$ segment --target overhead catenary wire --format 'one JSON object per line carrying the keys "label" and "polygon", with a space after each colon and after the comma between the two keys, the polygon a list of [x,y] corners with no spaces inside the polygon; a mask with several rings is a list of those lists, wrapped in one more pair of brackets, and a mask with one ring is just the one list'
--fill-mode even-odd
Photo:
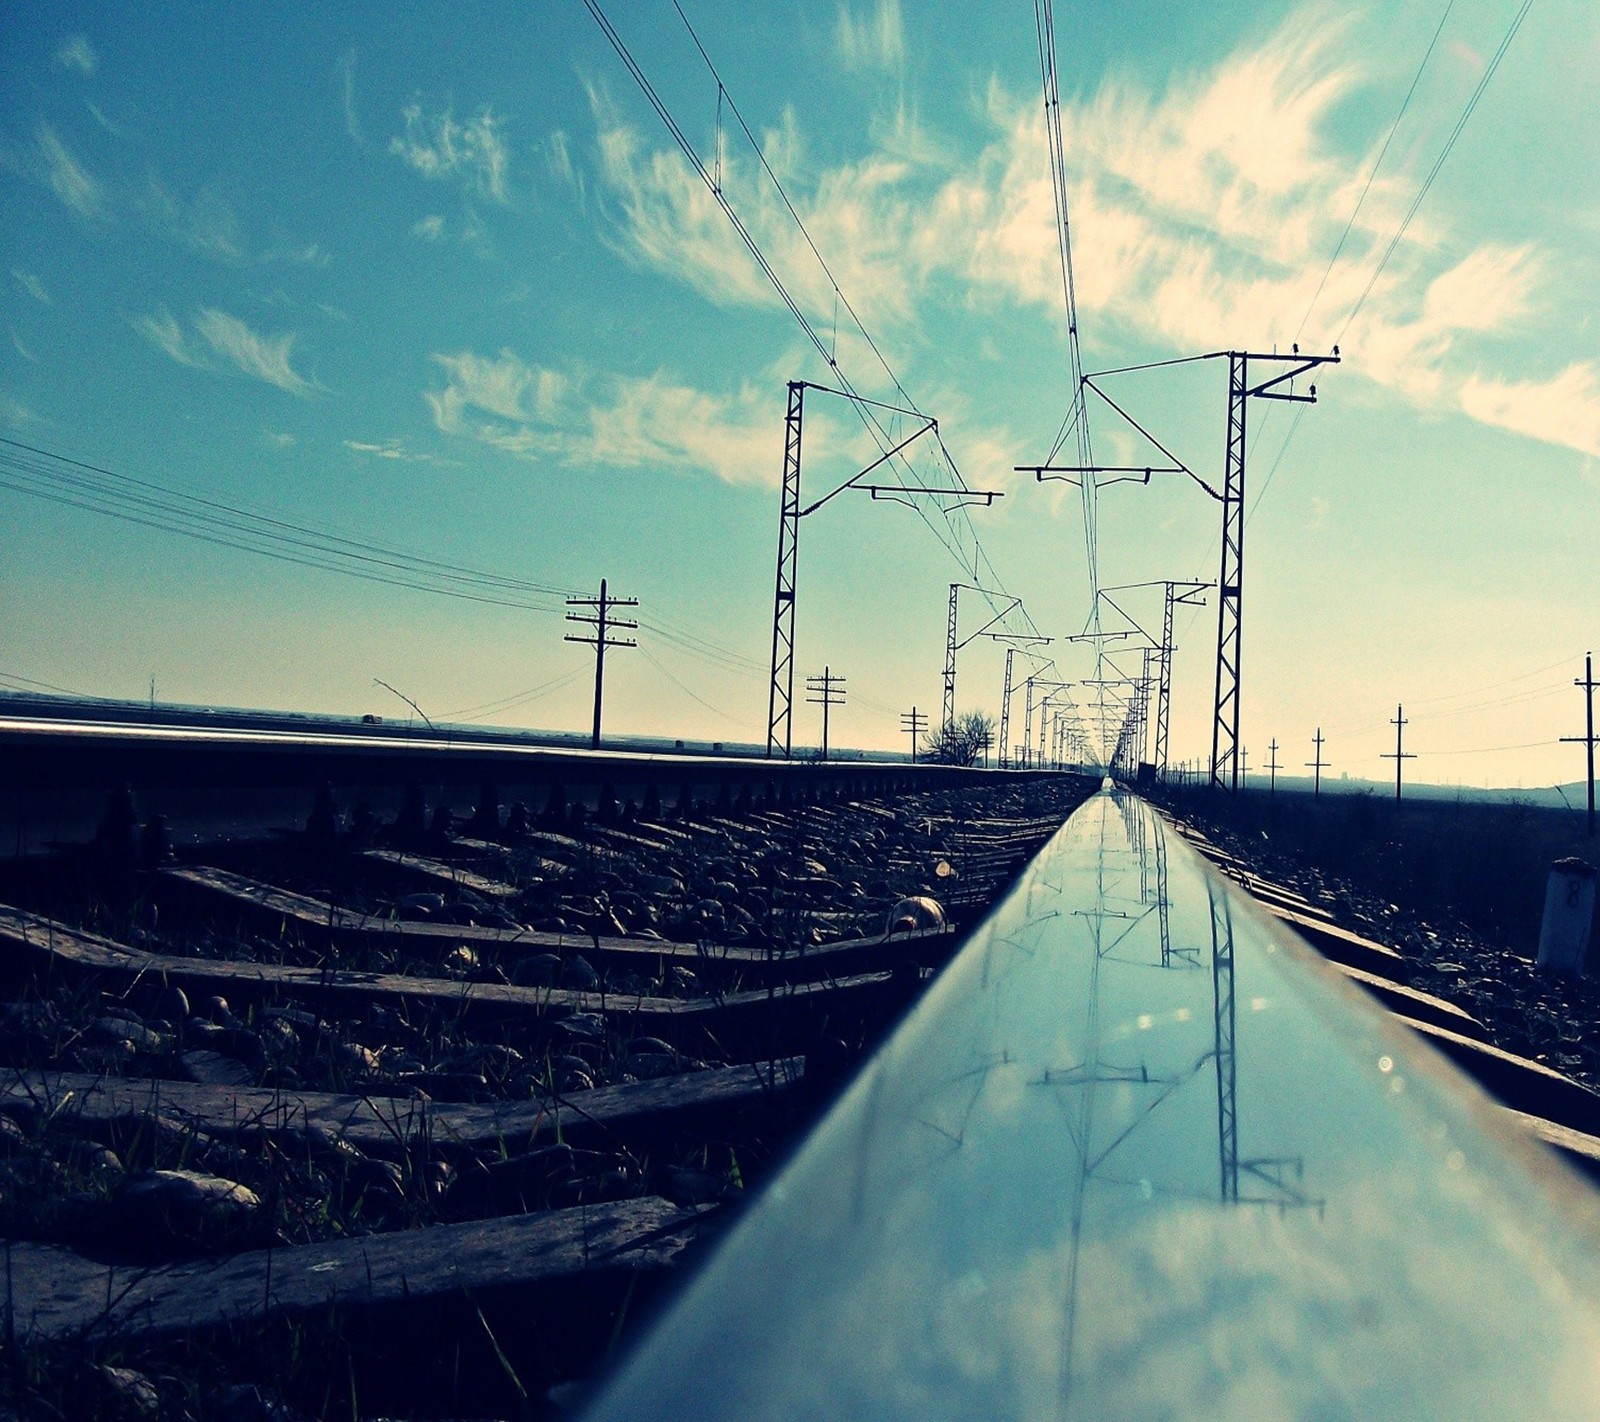
{"label": "overhead catenary wire", "polygon": [[[1341,342],[1411,224],[1488,84],[1531,7],[1532,0],[1524,0],[1508,30],[1456,122],[1448,138],[1406,212],[1387,242],[1384,252],[1340,330]],[[1407,110],[1455,2],[1448,1],[1416,71],[1316,289],[1295,333],[1297,341],[1337,262],[1397,130]],[[1246,522],[1253,517],[1299,429],[1305,408],[1299,407],[1265,481],[1252,499]]]}
{"label": "overhead catenary wire", "polygon": [[[838,371],[837,352],[838,309],[841,304],[897,393],[913,411],[920,411],[847,295],[811,234],[802,216],[728,89],[724,80],[679,0],[673,0],[674,9],[718,88],[719,113],[724,102],[733,114],[759,164],[829,283],[834,301],[833,332],[826,358],[831,369]],[[947,521],[954,515],[960,515],[974,544],[974,562],[971,570],[976,577],[981,543],[964,506],[958,504],[955,509],[943,510]],[[932,433],[946,465],[962,484],[958,468],[939,431],[936,427]]]}
{"label": "overhead catenary wire", "polygon": [[[1072,409],[1051,451],[1051,460],[1070,432],[1076,439],[1079,466],[1090,472],[1095,464],[1086,406],[1085,381],[1080,344],[1064,141],[1061,126],[1053,8],[1051,0],[1035,0],[1035,20],[1047,145],[1054,206],[1054,233],[1061,273],[1063,301],[1067,318]],[[1089,631],[1094,637],[1096,681],[1103,683],[1103,647],[1099,637],[1097,489],[1095,474],[1086,471],[1079,484],[1083,523],[1089,602]],[[1104,690],[1100,695],[1101,718],[1104,722]],[[1104,759],[1107,745],[1098,747]]]}
{"label": "overhead catenary wire", "polygon": [[[839,363],[835,345],[827,341],[803,310],[728,197],[721,172],[712,173],[597,0],[584,0],[585,6],[651,106],[727,218],[741,242],[849,398],[857,416],[882,452],[895,443]],[[720,102],[732,113],[832,288],[893,385],[914,413],[922,414],[837,281],[778,176],[772,168],[721,75],[683,9],[675,0],[675,9],[717,85]],[[942,532],[918,500],[910,506],[965,572],[977,580],[987,557],[967,510],[957,495],[948,507],[937,494],[933,496],[949,535]],[[957,486],[965,489],[965,479],[937,428],[933,430],[935,447]],[[931,487],[903,453],[894,460],[907,479],[931,494]],[[955,524],[959,519],[974,548],[969,557]]]}

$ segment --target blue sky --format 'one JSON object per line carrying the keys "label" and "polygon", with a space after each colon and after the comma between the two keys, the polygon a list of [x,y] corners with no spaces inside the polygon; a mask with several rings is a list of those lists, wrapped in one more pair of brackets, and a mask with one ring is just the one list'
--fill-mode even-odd
{"label": "blue sky", "polygon": [[[0,348],[0,434],[167,489],[528,584],[507,608],[340,576],[120,521],[0,486],[7,531],[0,664],[5,683],[164,699],[403,715],[382,677],[435,716],[578,729],[586,724],[592,656],[562,640],[560,594],[597,586],[641,599],[641,648],[608,659],[607,726],[617,731],[762,740],[786,381],[830,374],[580,2],[475,8],[10,5],[0,59],[5,343]],[[1537,0],[1378,279],[1372,275],[1518,11],[1512,0],[1457,0],[1358,211],[1358,200],[1446,5],[1062,6],[1056,31],[1082,345],[1090,369],[1226,348],[1342,347],[1311,408],[1254,406],[1246,567],[1243,736],[1252,764],[1306,761],[1319,723],[1336,773],[1384,775],[1399,701],[1419,779],[1529,785],[1578,778],[1582,654],[1600,642],[1600,131],[1590,107],[1600,73],[1600,12],[1586,0]],[[1066,406],[1068,367],[1031,6],[803,3],[783,8],[682,1],[725,86],[719,142],[718,88],[671,2],[608,5],[611,20],[796,301],[861,392],[901,403],[851,310],[973,487],[1006,492],[991,510],[908,509],[848,493],[802,523],[797,670],[848,676],[835,742],[895,746],[904,709],[937,710],[949,582],[978,580],[1022,598],[1034,626],[1058,638],[1086,624],[1085,559],[1076,491],[1010,472],[1044,457]],[[1185,479],[1101,491],[1100,582],[1216,576],[1217,506]],[[1212,362],[1121,378],[1117,396],[1208,479],[1221,470],[1226,371]],[[1215,608],[1179,620],[1172,756],[1208,751]],[[820,496],[875,453],[844,402],[813,396],[805,429],[805,490]],[[997,708],[1003,651],[980,639],[961,653],[957,707]],[[731,115],[737,104],[834,277],[828,278]],[[1097,453],[1145,462],[1137,436],[1095,411]],[[1050,647],[1067,680],[1092,674],[1085,647]],[[920,441],[916,477],[943,485],[951,475]],[[962,636],[989,616],[976,593],[962,602]],[[819,738],[818,708],[800,708],[796,743]],[[1158,603],[1131,593],[1128,611],[1158,629]]]}

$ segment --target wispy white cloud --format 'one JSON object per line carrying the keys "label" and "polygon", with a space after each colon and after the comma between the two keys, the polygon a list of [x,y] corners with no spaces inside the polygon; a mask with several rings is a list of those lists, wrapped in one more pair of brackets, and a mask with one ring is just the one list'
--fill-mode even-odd
{"label": "wispy white cloud", "polygon": [[[707,184],[676,150],[650,149],[642,135],[624,121],[606,91],[590,86],[590,101],[597,120],[602,179],[622,213],[610,234],[614,246],[627,260],[680,279],[717,304],[781,307],[782,301],[733,229]],[[791,188],[791,197],[840,284],[865,319],[902,319],[910,315],[917,260],[906,244],[914,226],[915,195],[903,186],[913,166],[901,158],[872,153],[862,161],[827,171],[815,180],[809,196]],[[814,320],[831,321],[836,309],[833,287],[788,210],[753,160],[730,153],[723,157],[721,187],[798,304]],[[762,133],[763,156],[788,186],[798,171],[800,141],[790,112],[781,126]]]}
{"label": "wispy white cloud", "polygon": [[569,188],[575,194],[580,212],[587,210],[589,185],[586,171],[574,160],[571,141],[565,130],[558,129],[550,131],[541,147],[547,173],[559,183]]}
{"label": "wispy white cloud", "polygon": [[194,349],[183,328],[171,312],[163,308],[159,312],[137,316],[130,321],[133,328],[156,348],[178,363],[195,368],[208,368],[208,363],[200,352]]}
{"label": "wispy white cloud", "polygon": [[46,305],[52,304],[51,297],[40,279],[34,274],[13,267],[11,274],[18,286],[37,302]]}
{"label": "wispy white cloud", "polygon": [[[1305,5],[1270,32],[1209,67],[1175,75],[1157,89],[1120,75],[1061,105],[1079,306],[1098,328],[1179,351],[1298,341],[1312,349],[1342,340],[1348,372],[1424,410],[1461,410],[1476,420],[1534,398],[1490,395],[1492,377],[1475,373],[1497,340],[1524,332],[1551,304],[1552,263],[1536,244],[1472,240],[1436,208],[1416,220],[1378,278],[1372,276],[1412,196],[1416,163],[1390,162],[1366,193],[1336,265],[1327,264],[1376,158],[1376,148],[1354,158],[1332,138],[1335,112],[1371,77],[1347,13]],[[944,157],[905,114],[873,124],[874,150],[853,164],[813,173],[799,159],[803,144],[791,127],[769,137],[768,148],[819,247],[869,324],[908,319],[928,299],[1035,306],[1059,314],[1062,295],[1044,122],[1037,101],[992,84],[986,101],[991,137],[974,161]],[[610,241],[632,262],[672,276],[721,305],[777,306],[778,300],[701,181],[676,152],[647,140],[623,121],[602,91],[591,89]],[[790,218],[752,163],[723,160],[724,191],[811,318],[830,318],[833,292]],[[876,24],[840,10],[840,40],[859,55]],[[1559,443],[1572,441],[1526,420],[1522,432]]]}
{"label": "wispy white cloud", "polygon": [[835,31],[836,52],[841,63],[849,69],[896,69],[904,62],[904,30],[899,0],[876,0],[876,4],[858,16],[851,6],[840,4]]}
{"label": "wispy white cloud", "polygon": [[332,259],[319,243],[279,241],[266,247],[255,247],[230,201],[214,188],[206,185],[187,198],[171,190],[154,171],[147,175],[143,186],[130,201],[155,233],[213,261],[229,265],[285,264],[322,267]]}
{"label": "wispy white cloud", "polygon": [[1551,443],[1565,446],[1600,460],[1600,369],[1592,362],[1573,363],[1554,377],[1541,381],[1508,381],[1471,375],[1460,389],[1461,408],[1475,420]]}
{"label": "wispy white cloud", "polygon": [[440,239],[444,232],[445,220],[441,215],[434,214],[426,216],[414,223],[411,230],[414,235],[424,240],[432,242]]}
{"label": "wispy white cloud", "polygon": [[397,439],[375,442],[346,439],[342,441],[344,447],[353,452],[391,461],[408,462],[431,462],[432,456],[425,453],[417,453],[406,450],[402,442]]}
{"label": "wispy white cloud", "polygon": [[64,40],[55,51],[54,61],[59,67],[75,70],[85,75],[92,75],[97,67],[97,56],[88,39],[83,34],[75,34]]}
{"label": "wispy white cloud", "polygon": [[780,475],[781,431],[772,417],[770,390],[747,384],[732,394],[706,393],[662,376],[638,377],[596,372],[565,372],[521,360],[508,349],[493,357],[467,352],[434,356],[448,378],[443,389],[425,392],[438,429],[449,435],[473,439],[518,457],[567,465],[636,469],[673,469],[703,471],[734,485],[773,485]]}
{"label": "wispy white cloud", "polygon": [[21,430],[36,425],[47,423],[24,401],[7,391],[0,390],[0,418],[10,427]]}
{"label": "wispy white cloud", "polygon": [[429,180],[460,179],[469,190],[503,204],[508,200],[507,180],[512,157],[502,131],[503,122],[486,106],[465,122],[456,121],[450,108],[438,114],[426,114],[420,104],[414,103],[402,110],[406,133],[390,140],[389,151]]}
{"label": "wispy white cloud", "polygon": [[85,107],[100,127],[113,136],[121,139],[127,135],[127,130],[121,125],[115,122],[92,100],[85,100]]}
{"label": "wispy white cloud", "polygon": [[575,179],[575,171],[571,156],[568,137],[565,131],[557,129],[552,131],[547,137],[544,148],[547,168],[551,175],[566,183],[573,183]]}
{"label": "wispy white cloud", "polygon": [[309,243],[276,245],[263,250],[259,257],[259,262],[315,267],[320,268],[328,266],[332,260],[331,254],[318,243]]}
{"label": "wispy white cloud", "polygon": [[38,357],[27,345],[14,327],[8,327],[10,338],[14,349],[21,358],[31,363],[37,363]]}
{"label": "wispy white cloud", "polygon": [[212,188],[202,188],[187,200],[171,192],[153,172],[148,178],[142,196],[142,207],[151,224],[167,236],[203,256],[225,262],[240,262],[245,256],[242,226],[231,204]]}
{"label": "wispy white cloud", "polygon": [[344,122],[348,136],[358,145],[364,145],[365,139],[356,104],[356,92],[355,75],[357,60],[357,50],[353,47],[345,52],[338,66],[338,71],[341,82]]}
{"label": "wispy white cloud", "polygon": [[299,442],[293,433],[286,431],[267,430],[263,432],[262,438],[265,443],[276,448],[291,448]]}
{"label": "wispy white cloud", "polygon": [[301,397],[309,396],[315,387],[292,368],[291,359],[296,335],[289,333],[267,336],[257,333],[241,320],[214,308],[204,308],[197,314],[194,323],[195,329],[217,355],[229,361],[244,373]]}
{"label": "wispy white cloud", "polygon": [[105,191],[101,183],[82,165],[49,123],[40,123],[36,136],[36,151],[42,179],[65,205],[82,217],[92,219],[103,216],[106,209]]}

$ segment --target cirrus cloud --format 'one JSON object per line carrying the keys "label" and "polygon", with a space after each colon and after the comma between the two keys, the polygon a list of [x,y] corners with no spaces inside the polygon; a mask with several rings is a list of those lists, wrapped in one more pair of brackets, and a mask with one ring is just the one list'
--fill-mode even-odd
{"label": "cirrus cloud", "polygon": [[747,384],[732,394],[711,393],[689,387],[659,374],[645,377],[583,371],[564,371],[525,362],[508,349],[486,357],[469,351],[433,356],[447,376],[445,387],[424,394],[440,432],[469,439],[525,459],[626,469],[657,468],[706,471],[730,484],[771,486],[779,476],[782,454],[781,429],[773,414],[770,392]]}
{"label": "cirrus cloud", "polygon": [[81,34],[75,34],[62,41],[55,52],[54,61],[57,66],[67,69],[73,69],[86,76],[94,74],[98,62],[96,54],[87,38]]}
{"label": "cirrus cloud", "polygon": [[165,307],[157,312],[133,318],[131,324],[137,332],[176,363],[199,369],[213,369],[207,352],[246,374],[304,399],[318,388],[292,367],[295,333],[261,334],[240,319],[213,307],[199,310],[187,329]]}
{"label": "cirrus cloud", "polygon": [[508,200],[507,180],[511,161],[510,151],[503,134],[503,122],[486,106],[465,122],[457,120],[449,108],[440,113],[428,115],[418,102],[401,110],[406,132],[390,140],[389,151],[418,173],[430,180],[458,179],[470,190],[504,205]]}
{"label": "cirrus cloud", "polygon": [[[1484,369],[1502,342],[1527,333],[1555,305],[1555,265],[1536,241],[1473,237],[1437,202],[1389,249],[1432,154],[1404,141],[1378,170],[1379,143],[1354,154],[1334,138],[1336,115],[1375,72],[1352,39],[1354,17],[1310,5],[1290,13],[1274,30],[1213,64],[1178,73],[1158,87],[1120,75],[1060,104],[1079,306],[1097,330],[1179,352],[1300,342],[1315,350],[1342,342],[1348,373],[1425,412],[1456,412],[1551,443],[1587,450],[1594,415],[1581,361],[1551,382],[1518,382]],[[1062,289],[1045,123],[1036,99],[991,85],[985,100],[988,133],[976,158],[920,153],[916,162],[880,135],[876,148],[851,163],[807,173],[792,120],[763,138],[764,150],[844,291],[872,326],[902,325],[901,339],[915,339],[915,313],[926,304],[1034,306],[1060,320]],[[592,90],[606,237],[628,261],[678,280],[721,306],[782,307],[695,170],[675,151],[646,141],[601,91]],[[833,288],[779,196],[749,158],[723,157],[722,189],[812,323],[825,324],[835,309]],[[841,32],[864,44],[862,24],[841,10]],[[1526,413],[1552,402],[1562,418],[1549,424]]]}

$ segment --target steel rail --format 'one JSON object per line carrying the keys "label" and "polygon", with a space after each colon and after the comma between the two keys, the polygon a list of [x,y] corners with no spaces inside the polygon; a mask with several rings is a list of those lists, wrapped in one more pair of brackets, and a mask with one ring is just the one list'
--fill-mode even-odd
{"label": "steel rail", "polygon": [[1107,784],[1057,834],[587,1410],[588,1418],[891,1418],[1592,1417],[1600,1325],[1600,1233],[1594,1194],[1416,1036],[1375,1008],[1198,857],[1145,803]]}

